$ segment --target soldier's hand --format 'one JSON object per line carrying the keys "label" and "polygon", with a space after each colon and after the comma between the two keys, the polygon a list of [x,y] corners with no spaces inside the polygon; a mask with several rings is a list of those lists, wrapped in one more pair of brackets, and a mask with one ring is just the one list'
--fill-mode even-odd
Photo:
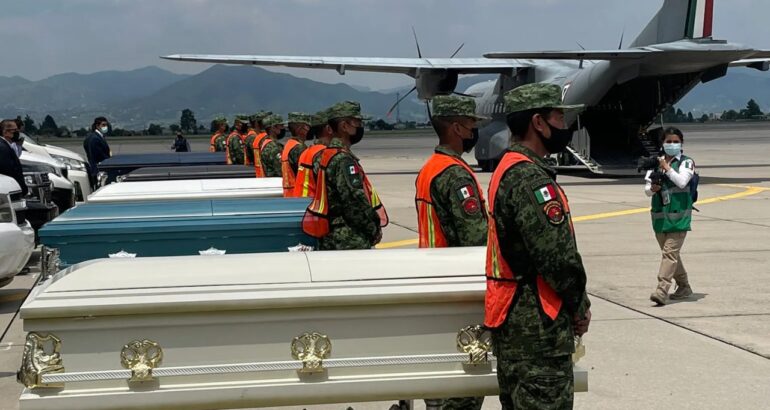
{"label": "soldier's hand", "polygon": [[589,326],[591,318],[591,313],[589,308],[585,313],[585,316],[582,318],[575,316],[573,325],[574,331],[577,336],[581,336],[586,333],[587,333]]}
{"label": "soldier's hand", "polygon": [[656,184],[652,184],[651,187],[651,191],[654,193],[656,193],[660,191],[661,189],[661,185]]}
{"label": "soldier's hand", "polygon": [[374,245],[376,245],[380,243],[382,239],[382,230],[380,229],[377,234],[374,241]]}

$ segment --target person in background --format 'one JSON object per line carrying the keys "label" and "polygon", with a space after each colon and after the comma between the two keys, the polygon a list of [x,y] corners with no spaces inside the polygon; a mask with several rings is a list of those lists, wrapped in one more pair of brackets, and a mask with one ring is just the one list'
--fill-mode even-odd
{"label": "person in background", "polygon": [[111,151],[105,136],[109,132],[110,128],[107,118],[103,117],[96,117],[91,126],[91,132],[84,138],[83,147],[88,160],[88,172],[92,188],[96,188],[98,169],[98,164],[106,159],[111,158]]}
{"label": "person in background", "polygon": [[213,121],[217,128],[215,132],[210,139],[210,143],[209,152],[222,152],[226,151],[226,142],[228,126],[227,119],[221,115],[220,117],[216,117]]}
{"label": "person in background", "polygon": [[[250,125],[244,141],[245,157],[245,165],[255,165],[256,168],[254,153],[255,142],[258,138],[261,141],[266,135],[262,121],[267,116],[272,114],[272,112],[260,111],[250,116],[249,121]],[[261,166],[257,169],[261,172]]]}
{"label": "person in background", "polygon": [[180,131],[176,133],[176,138],[171,148],[176,152],[189,152],[191,151],[189,143]]}
{"label": "person in background", "polygon": [[14,140],[19,138],[19,129],[13,120],[2,120],[0,123],[0,132],[2,132],[2,142],[0,142],[0,174],[13,178],[17,182],[21,189],[24,196],[28,193],[28,188],[25,182],[22,166],[15,150],[12,146]]}
{"label": "person in background", "polygon": [[262,169],[265,177],[281,177],[281,157],[283,146],[279,141],[285,136],[286,132],[283,118],[277,114],[273,114],[264,118],[263,123],[268,135],[259,142],[259,155]]}
{"label": "person in background", "polygon": [[245,115],[237,115],[234,121],[233,129],[226,139],[226,160],[227,164],[236,165],[243,165],[245,162],[244,142],[248,128],[249,116]]}
{"label": "person in background", "polygon": [[287,141],[284,147],[281,158],[284,197],[294,197],[296,177],[298,170],[300,156],[307,148],[306,141],[310,128],[310,116],[303,113],[293,112],[288,114],[288,127],[292,135]]}
{"label": "person in background", "polygon": [[306,139],[315,139],[314,144],[304,151],[299,158],[297,172],[297,177],[295,183],[295,191],[293,196],[298,197],[314,197],[317,178],[318,167],[320,167],[320,161],[321,153],[331,141],[333,134],[331,128],[328,123],[328,114],[325,109],[311,116],[310,124],[311,126]]}
{"label": "person in background", "polygon": [[[653,171],[648,171],[645,177],[646,182],[645,189],[646,196],[651,197],[651,212],[653,229],[662,253],[662,258],[658,275],[658,285],[649,298],[658,305],[665,305],[668,299],[676,300],[689,298],[693,294],[689,281],[687,272],[682,262],[680,254],[687,232],[691,230],[693,199],[689,185],[695,173],[694,160],[682,154],[682,146],[684,138],[682,131],[673,127],[664,130],[663,143],[664,155],[659,158],[658,179],[652,180]],[[669,296],[668,292],[674,281],[677,285],[674,293]]]}
{"label": "person in background", "polygon": [[23,146],[24,142],[27,136],[25,133],[24,124],[23,120],[18,116],[14,121],[17,126],[19,130],[19,136],[17,140],[12,145],[20,158],[22,154]]}

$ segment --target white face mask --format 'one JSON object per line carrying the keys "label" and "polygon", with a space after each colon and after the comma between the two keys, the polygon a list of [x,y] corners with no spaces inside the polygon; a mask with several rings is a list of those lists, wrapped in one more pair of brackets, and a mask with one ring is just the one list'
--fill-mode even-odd
{"label": "white face mask", "polygon": [[681,143],[664,143],[663,146],[664,152],[668,155],[673,157],[678,155],[681,153],[682,145]]}
{"label": "white face mask", "polygon": [[107,133],[109,131],[109,127],[105,126],[101,127],[100,126],[99,130],[103,135]]}

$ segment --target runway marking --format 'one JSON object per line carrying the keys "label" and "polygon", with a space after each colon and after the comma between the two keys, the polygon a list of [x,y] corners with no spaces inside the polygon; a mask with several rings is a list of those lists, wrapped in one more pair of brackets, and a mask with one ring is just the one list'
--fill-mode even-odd
{"label": "runway marking", "polygon": [[[770,188],[749,186],[726,184],[718,184],[718,186],[734,188],[741,188],[745,191],[705,199],[697,201],[697,205],[704,205],[719,202],[743,198],[761,193],[766,191],[770,191]],[[637,208],[619,211],[608,212],[574,217],[572,222],[580,222],[596,220],[636,214],[645,213],[650,211],[649,207]],[[418,239],[409,239],[396,241],[381,243],[376,246],[377,249],[388,249],[409,246],[418,244]]]}

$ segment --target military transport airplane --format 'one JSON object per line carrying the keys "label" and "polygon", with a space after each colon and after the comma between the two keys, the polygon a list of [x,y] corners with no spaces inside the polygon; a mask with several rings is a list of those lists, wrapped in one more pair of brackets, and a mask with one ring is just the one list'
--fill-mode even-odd
{"label": "military transport airplane", "polygon": [[493,118],[481,128],[481,137],[474,153],[482,169],[492,170],[508,145],[509,134],[506,127],[501,96],[507,91],[522,84],[537,82],[555,83],[563,87],[563,98],[566,104],[586,103],[587,110],[574,119],[580,126],[571,145],[571,155],[559,157],[560,165],[583,164],[594,172],[616,172],[633,168],[639,156],[653,154],[659,149],[654,126],[662,111],[677,102],[699,83],[705,83],[725,76],[729,67],[748,67],[763,71],[770,70],[770,50],[759,50],[712,38],[713,0],[664,0],[662,7],[628,49],[602,50],[511,52],[489,53],[480,58],[377,58],[244,55],[168,55],[165,59],[198,62],[325,69],[334,69],[343,75],[347,70],[405,74],[414,78],[418,97],[425,100],[455,92],[459,74],[499,74],[498,80],[473,85],[463,93],[476,97],[478,112]]}

